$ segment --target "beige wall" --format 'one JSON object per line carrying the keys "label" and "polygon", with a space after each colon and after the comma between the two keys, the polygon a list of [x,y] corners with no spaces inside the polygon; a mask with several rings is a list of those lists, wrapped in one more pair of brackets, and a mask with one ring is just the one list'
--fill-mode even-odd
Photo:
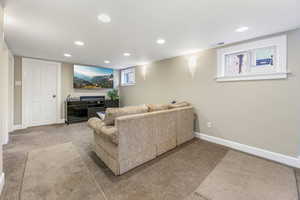
{"label": "beige wall", "polygon": [[[102,95],[106,95],[106,93],[110,90],[86,90],[74,89],[73,86],[73,65],[75,64],[66,63],[62,63],[61,74],[61,101],[62,107],[61,114],[61,118],[64,119],[64,101],[69,94],[73,97],[85,96]],[[15,86],[14,91],[14,124],[19,126],[22,122],[22,87],[20,86]],[[14,71],[15,81],[22,81],[22,57],[20,56],[15,56],[14,59],[14,67],[15,67]],[[116,88],[118,88],[118,78],[118,73],[115,73],[114,76],[115,80],[114,83]]]}
{"label": "beige wall", "polygon": [[[11,55],[9,49],[8,49],[6,44],[2,36],[0,39],[0,92],[1,96],[0,101],[0,143],[0,174],[1,178],[0,187],[1,189],[4,183],[4,177],[2,177],[3,173],[3,166],[2,145],[6,142],[7,142],[8,137],[9,125],[9,113],[10,111],[9,106],[9,102],[10,96],[9,89],[10,85],[9,80],[9,56]],[[3,36],[3,20],[4,16],[2,7],[0,5],[0,35]]]}
{"label": "beige wall", "polygon": [[[208,50],[199,53],[197,68],[193,79],[188,69],[186,56],[178,57],[153,63],[149,65],[146,80],[142,77],[141,67],[137,67],[136,76],[136,86],[121,87],[121,105],[131,105],[149,103],[167,103],[173,100],[179,101],[184,100],[188,101],[192,103],[198,116],[195,130],[199,132],[207,134],[252,146],[291,156],[298,156],[300,148],[300,64],[300,29],[286,33],[288,36],[288,69],[293,74],[286,80],[243,81],[235,82],[215,82],[217,64],[216,49]],[[207,122],[212,122],[212,128],[207,128]]]}
{"label": "beige wall", "polygon": [[[7,50],[4,45],[2,38],[0,41],[0,92],[1,96],[0,101],[0,148],[0,177],[1,177],[3,170],[2,146],[8,134],[8,104],[8,57]],[[0,181],[0,185],[2,184]]]}

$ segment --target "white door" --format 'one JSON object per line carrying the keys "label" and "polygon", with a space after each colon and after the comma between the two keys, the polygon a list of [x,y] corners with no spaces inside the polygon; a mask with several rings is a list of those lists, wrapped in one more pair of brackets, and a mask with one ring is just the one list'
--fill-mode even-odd
{"label": "white door", "polygon": [[24,97],[23,106],[25,106],[22,111],[24,111],[23,115],[22,123],[24,127],[36,126],[49,124],[53,124],[58,122],[58,117],[57,117],[60,112],[58,108],[59,103],[58,96],[58,81],[59,77],[58,76],[60,68],[60,64],[58,63],[46,61],[31,59],[24,58],[22,61],[23,87],[23,99]]}

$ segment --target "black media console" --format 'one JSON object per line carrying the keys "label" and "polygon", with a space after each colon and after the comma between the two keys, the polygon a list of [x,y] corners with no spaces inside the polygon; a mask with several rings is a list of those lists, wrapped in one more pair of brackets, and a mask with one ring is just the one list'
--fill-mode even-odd
{"label": "black media console", "polygon": [[66,110],[65,108],[66,113],[65,114],[66,118],[66,122],[67,124],[87,121],[89,118],[97,116],[97,112],[101,112],[105,111],[107,107],[119,107],[119,102],[114,102],[114,106],[113,104],[112,106],[110,100],[105,100],[105,96],[83,96],[79,98],[81,99],[70,99],[66,100],[65,105]]}

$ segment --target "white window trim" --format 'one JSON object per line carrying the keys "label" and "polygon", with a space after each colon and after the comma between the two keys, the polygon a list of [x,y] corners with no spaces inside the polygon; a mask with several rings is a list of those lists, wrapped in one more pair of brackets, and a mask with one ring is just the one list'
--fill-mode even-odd
{"label": "white window trim", "polygon": [[[287,69],[287,37],[288,36],[284,35],[274,37],[253,42],[237,45],[225,48],[222,48],[217,51],[218,57],[218,64],[216,81],[220,82],[227,81],[255,80],[279,79],[286,79],[288,74]],[[244,51],[247,51],[260,48],[270,47],[271,46],[276,46],[278,60],[276,60],[276,72],[257,73],[253,74],[253,73],[239,75],[229,76],[225,75],[225,55],[232,54]]]}

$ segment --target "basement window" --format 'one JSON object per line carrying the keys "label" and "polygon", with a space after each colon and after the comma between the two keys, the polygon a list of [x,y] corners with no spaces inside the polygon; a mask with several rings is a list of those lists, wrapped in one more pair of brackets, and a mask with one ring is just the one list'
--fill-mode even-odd
{"label": "basement window", "polygon": [[121,86],[126,86],[135,85],[135,68],[129,68],[121,70]]}
{"label": "basement window", "polygon": [[217,81],[242,81],[257,80],[280,79],[284,79],[288,78],[287,65],[287,35],[283,35],[252,42],[244,43],[223,48],[218,49],[218,58]]}

